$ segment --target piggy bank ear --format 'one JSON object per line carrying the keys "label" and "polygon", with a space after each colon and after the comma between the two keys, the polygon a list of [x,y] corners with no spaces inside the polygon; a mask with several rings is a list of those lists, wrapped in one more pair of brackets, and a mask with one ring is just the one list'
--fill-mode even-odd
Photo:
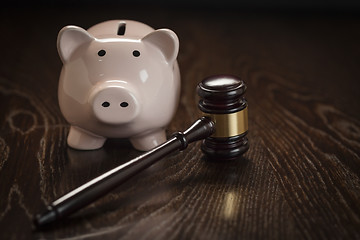
{"label": "piggy bank ear", "polygon": [[79,27],[75,26],[67,26],[60,30],[60,31],[58,35],[57,42],[57,48],[61,59],[64,63],[68,61],[73,53],[77,48],[83,44],[88,43],[95,39],[94,37],[90,35],[87,31]]}
{"label": "piggy bank ear", "polygon": [[161,50],[165,57],[167,62],[171,63],[175,61],[178,54],[179,48],[179,41],[177,35],[172,31],[168,29],[160,29],[150,33],[144,37],[142,39],[143,42],[148,43],[154,45]]}

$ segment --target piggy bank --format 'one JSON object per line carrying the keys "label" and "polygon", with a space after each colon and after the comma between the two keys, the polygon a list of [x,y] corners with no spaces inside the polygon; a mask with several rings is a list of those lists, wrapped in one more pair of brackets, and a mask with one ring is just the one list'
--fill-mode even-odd
{"label": "piggy bank", "polygon": [[97,149],[102,147],[107,138],[129,138],[133,147],[139,150],[146,151],[166,141],[165,128],[174,115],[178,103],[180,88],[180,77],[179,68],[176,60],[179,47],[179,41],[177,35],[169,29],[162,29],[156,30],[142,23],[128,20],[113,20],[98,24],[87,30],[76,26],[66,26],[59,33],[57,43],[58,50],[63,66],[60,76],[58,92],[58,98],[61,111],[64,117],[71,125],[67,140],[69,146],[76,149],[86,150]]}

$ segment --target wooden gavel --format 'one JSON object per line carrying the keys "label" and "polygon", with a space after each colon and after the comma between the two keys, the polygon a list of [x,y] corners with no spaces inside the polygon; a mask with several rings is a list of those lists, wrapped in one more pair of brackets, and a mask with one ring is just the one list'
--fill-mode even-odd
{"label": "wooden gavel", "polygon": [[153,164],[166,155],[176,150],[183,150],[192,142],[204,139],[201,148],[208,160],[233,160],[238,158],[249,149],[248,141],[246,136],[248,131],[247,100],[242,96],[246,90],[246,86],[242,80],[233,76],[220,75],[210,77],[203,80],[197,87],[197,91],[201,99],[199,102],[199,108],[205,115],[194,122],[188,129],[183,132],[175,132],[168,141],[136,158],[105,173],[77,188],[50,204],[45,212],[34,217],[34,223],[37,228],[41,228],[59,220],[86,206],[97,199],[103,196],[130,178]]}

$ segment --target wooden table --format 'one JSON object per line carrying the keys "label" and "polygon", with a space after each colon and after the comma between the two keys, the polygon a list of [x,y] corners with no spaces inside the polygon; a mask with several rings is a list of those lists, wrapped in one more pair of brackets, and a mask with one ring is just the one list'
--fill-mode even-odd
{"label": "wooden table", "polygon": [[[179,9],[100,6],[96,8],[65,8],[2,9],[0,16],[1,53],[0,80],[0,239],[271,239],[360,239],[360,16],[355,14],[288,12],[249,12],[237,10],[225,10]],[[57,32],[65,25],[73,24],[87,28],[101,21],[122,18],[142,21],[156,28],[166,27],[175,31],[180,39],[180,51],[178,59],[182,75],[181,100],[175,117],[168,127],[168,134],[185,128],[198,117],[195,87],[206,76],[223,73],[238,75],[247,82],[248,88],[246,95],[249,103],[249,133],[250,149],[241,159],[227,163],[204,162],[198,143],[192,144],[185,151],[172,154],[141,173],[109,194],[61,223],[44,231],[32,230],[32,217],[43,210],[52,201],[89,180],[139,155],[126,140],[109,140],[103,149],[92,151],[77,151],[67,147],[66,138],[69,128],[60,111],[57,100],[57,87],[61,64],[56,49]]]}

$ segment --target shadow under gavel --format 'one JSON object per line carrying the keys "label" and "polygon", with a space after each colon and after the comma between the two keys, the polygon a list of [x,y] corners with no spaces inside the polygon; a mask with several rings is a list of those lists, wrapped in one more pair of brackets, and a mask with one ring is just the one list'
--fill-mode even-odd
{"label": "shadow under gavel", "polygon": [[53,202],[48,206],[46,211],[42,214],[37,215],[34,219],[35,226],[40,229],[53,223],[77,211],[103,196],[138,173],[147,168],[168,154],[177,150],[183,150],[191,143],[199,140],[203,140],[201,147],[207,159],[217,161],[238,159],[244,153],[248,150],[249,146],[246,135],[248,130],[247,102],[243,95],[246,90],[246,86],[243,81],[236,77],[223,75],[209,77],[203,80],[197,87],[197,91],[201,99],[199,102],[199,108],[205,115],[194,122],[188,129],[183,132],[175,132],[170,139],[164,143],[140,156],[105,173],[77,188]]}

